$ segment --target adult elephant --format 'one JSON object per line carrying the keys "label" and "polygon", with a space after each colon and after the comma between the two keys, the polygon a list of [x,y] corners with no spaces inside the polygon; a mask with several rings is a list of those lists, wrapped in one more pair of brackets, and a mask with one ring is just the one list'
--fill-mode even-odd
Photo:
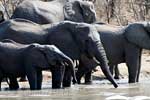
{"label": "adult elephant", "polygon": [[24,0],[15,10],[11,18],[13,19],[16,18],[20,18],[27,19],[39,24],[45,24],[59,22],[64,20],[68,20],[76,22],[79,22],[92,23],[96,21],[96,15],[93,3],[91,2],[79,0],[55,0],[47,2],[46,2],[39,0]]}
{"label": "adult elephant", "polygon": [[[150,44],[149,46],[150,40],[150,22],[138,22],[130,24],[129,25],[124,27],[107,25],[108,24],[98,25],[100,24],[95,24],[95,26],[101,37],[102,44],[103,44],[106,51],[107,57],[109,61],[109,65],[115,65],[121,63],[126,63],[126,64],[128,68],[129,78],[129,83],[134,83],[139,81],[139,76],[141,65],[141,52],[143,48],[146,49],[150,49]],[[93,66],[88,66],[88,65],[85,67],[80,67],[78,71],[77,72],[77,79],[79,83],[81,78],[85,73],[82,72],[87,72],[87,69],[91,69],[95,67]],[[96,63],[91,61],[91,63],[95,64],[96,67]],[[89,61],[91,60],[87,59],[89,63]]]}
{"label": "adult elephant", "polygon": [[[46,2],[39,0],[25,0],[16,8],[11,18],[20,18],[27,19],[39,24],[45,24],[59,22],[64,20],[68,20],[76,22],[94,23],[96,20],[96,14],[93,3],[91,3],[97,1],[95,0],[54,0],[47,2]],[[25,77],[23,77],[22,76],[21,81],[24,81],[25,79]]]}
{"label": "adult elephant", "polygon": [[[100,64],[103,71],[106,76],[112,83],[116,88],[118,86],[111,74],[108,68],[107,60],[106,57],[105,52],[101,43],[99,34],[98,33],[95,27],[92,25],[84,23],[78,23],[69,21],[65,21],[60,23],[43,25],[40,25],[24,19],[13,19],[4,22],[1,24],[0,25],[0,40],[2,39],[6,39],[8,38],[20,43],[27,43],[25,44],[32,43],[49,44],[53,44],[55,45],[63,52],[72,59],[75,60],[79,60],[82,54],[86,54],[89,58],[91,58],[95,57]],[[66,80],[71,80],[71,76],[69,71],[65,71],[66,75],[65,75]],[[64,83],[68,86],[70,86],[70,83]]]}
{"label": "adult elephant", "polygon": [[[40,89],[41,89],[42,77],[42,70],[51,70],[52,74],[52,88],[61,88],[61,83],[63,82],[63,78],[65,69],[71,70],[72,74],[72,75],[74,78],[75,79],[74,67],[73,62],[70,58],[60,51],[56,46],[52,45],[47,45],[33,44],[27,45],[19,44],[11,40],[8,40],[0,42],[0,84],[4,77],[6,77],[10,78],[10,84],[9,85],[10,89],[15,89],[19,88],[18,83],[16,78],[22,76],[27,75],[28,81],[29,79],[30,88],[31,90]],[[66,63],[70,66],[65,66],[65,64]],[[15,82],[16,83],[12,83],[11,81]]]}

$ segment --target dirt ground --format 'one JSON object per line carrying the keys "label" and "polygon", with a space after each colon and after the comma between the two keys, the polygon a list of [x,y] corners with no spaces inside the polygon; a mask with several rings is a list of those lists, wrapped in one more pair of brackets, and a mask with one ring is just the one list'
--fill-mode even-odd
{"label": "dirt ground", "polygon": [[[146,50],[143,50],[142,54],[142,58],[141,61],[142,59],[141,66],[140,79],[149,78],[150,78],[150,51]],[[128,73],[127,68],[125,63],[121,63],[123,64],[119,64],[119,69],[121,78],[124,78],[122,79],[127,78],[128,78]],[[93,73],[93,76],[100,77],[104,77],[103,72],[102,74],[101,69],[98,68],[100,67],[97,67],[98,71]],[[44,78],[45,82],[46,80],[50,80],[51,79],[51,75],[50,74],[52,73],[45,71],[43,73]]]}

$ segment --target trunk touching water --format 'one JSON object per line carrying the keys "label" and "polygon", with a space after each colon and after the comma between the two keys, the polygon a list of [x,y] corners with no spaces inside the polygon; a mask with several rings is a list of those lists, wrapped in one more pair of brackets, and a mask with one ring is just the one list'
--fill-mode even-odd
{"label": "trunk touching water", "polygon": [[97,49],[95,56],[97,61],[98,60],[100,62],[100,66],[102,70],[102,71],[108,80],[113,84],[116,89],[118,86],[111,73],[108,67],[109,67],[108,64],[108,62],[105,51],[100,41],[99,43],[98,41],[97,45],[98,51]]}

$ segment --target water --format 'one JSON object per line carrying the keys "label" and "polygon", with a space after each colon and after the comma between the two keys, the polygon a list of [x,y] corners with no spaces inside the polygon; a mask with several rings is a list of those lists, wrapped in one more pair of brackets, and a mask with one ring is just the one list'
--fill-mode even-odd
{"label": "water", "polygon": [[24,85],[29,83],[20,83],[22,87],[21,88],[20,90],[16,91],[9,91],[4,89],[7,87],[6,83],[3,83],[2,85],[3,89],[0,93],[0,100],[150,100],[150,82],[147,78],[147,80],[140,80],[140,83],[133,84],[129,84],[128,85],[127,80],[123,80],[117,81],[119,84],[119,88],[115,89],[108,81],[94,81],[92,85],[72,85],[72,87],[71,88],[61,89],[51,89],[51,82],[44,82],[43,85],[43,89],[39,91],[30,91],[28,87],[28,85]]}

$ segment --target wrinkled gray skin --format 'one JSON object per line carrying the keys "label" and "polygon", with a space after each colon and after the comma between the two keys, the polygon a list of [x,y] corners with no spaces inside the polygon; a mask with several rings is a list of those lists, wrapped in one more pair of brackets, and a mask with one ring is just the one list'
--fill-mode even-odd
{"label": "wrinkled gray skin", "polygon": [[[126,63],[126,64],[128,68],[129,78],[129,83],[134,83],[139,81],[139,76],[141,65],[141,52],[143,48],[146,49],[150,49],[150,22],[139,22],[135,23],[132,23],[125,27],[113,26],[102,24],[104,25],[95,25],[101,37],[101,40],[104,47],[106,51],[107,56],[109,61],[109,65],[115,65],[121,63]],[[76,78],[79,83],[83,73],[81,72],[87,72],[84,70],[95,68],[96,64],[95,61],[94,63],[92,60],[90,64],[92,64],[88,66],[88,64],[84,65],[88,68],[81,67],[77,72],[77,76],[81,76]],[[86,59],[89,63],[90,61],[89,59],[88,59]],[[86,58],[82,58],[84,59]],[[92,66],[93,65],[95,66]]]}
{"label": "wrinkled gray skin", "polygon": [[[1,69],[0,78],[0,83],[4,77],[7,77],[11,79],[14,78],[14,79],[21,76],[26,75],[29,81],[30,87],[31,90],[40,89],[41,89],[42,77],[42,70],[51,70],[52,74],[52,88],[61,88],[61,83],[62,83],[65,69],[72,70],[74,73],[74,68],[73,61],[63,53],[56,47],[53,45],[45,45],[35,44],[25,45],[19,44],[13,41],[12,40],[8,42],[8,40],[6,41],[0,42],[0,71]],[[17,81],[16,79],[16,88],[12,87],[15,83],[10,83],[10,89],[15,89],[19,88]],[[65,64],[66,63],[70,66],[66,67],[65,68]],[[72,74],[75,79],[75,74],[73,73],[72,73]]]}
{"label": "wrinkled gray skin", "polygon": [[[50,44],[56,45],[60,50],[72,59],[75,60],[79,60],[82,54],[86,54],[89,58],[95,58],[100,63],[102,70],[106,76],[112,83],[115,86],[113,87],[117,87],[118,86],[111,74],[108,68],[107,60],[106,57],[105,52],[102,45],[99,37],[100,37],[97,31],[94,26],[89,24],[83,23],[77,23],[69,21],[65,21],[60,23],[52,24],[54,25],[49,24],[45,25],[39,25],[27,20],[23,19],[13,19],[11,20],[5,21],[4,23],[0,24],[0,40],[2,39],[6,39],[8,38],[20,43],[27,43],[25,44],[31,43]],[[68,86],[70,86],[71,78],[70,71],[67,71],[66,69],[65,74],[67,74],[63,77],[69,82],[67,83],[63,83],[63,85]]]}
{"label": "wrinkled gray skin", "polygon": [[[97,0],[53,0],[48,2],[44,2],[39,0],[26,0],[20,4],[15,10],[11,18],[21,18],[30,20],[36,23],[43,24],[59,22],[64,20],[68,20],[76,22],[94,23],[96,20],[96,14],[93,3]],[[22,77],[21,80],[26,80],[25,77]],[[89,1],[91,2],[88,2]]]}
{"label": "wrinkled gray skin", "polygon": [[25,0],[19,5],[18,6],[15,10],[11,18],[13,19],[16,18],[20,18],[27,19],[39,24],[45,24],[59,22],[64,20],[68,20],[76,22],[79,22],[92,23],[96,21],[96,15],[93,3],[91,2],[79,0],[55,0],[47,2],[42,1],[38,0]]}

